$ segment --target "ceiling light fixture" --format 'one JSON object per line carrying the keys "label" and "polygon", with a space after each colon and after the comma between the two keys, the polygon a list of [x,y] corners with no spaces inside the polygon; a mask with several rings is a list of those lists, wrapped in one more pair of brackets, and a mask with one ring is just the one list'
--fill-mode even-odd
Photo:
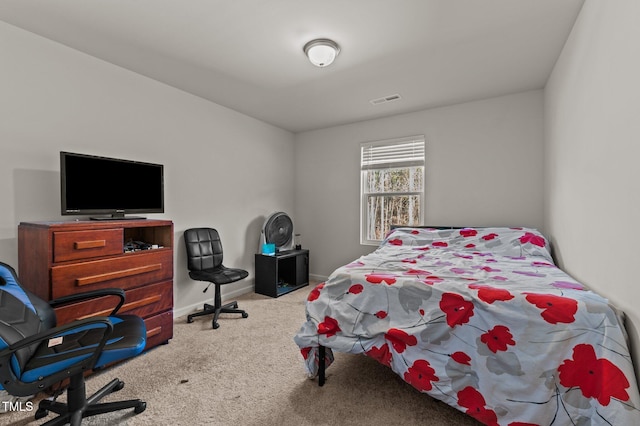
{"label": "ceiling light fixture", "polygon": [[316,39],[305,44],[303,50],[313,65],[320,67],[325,67],[331,64],[339,53],[340,49],[337,43],[329,39]]}

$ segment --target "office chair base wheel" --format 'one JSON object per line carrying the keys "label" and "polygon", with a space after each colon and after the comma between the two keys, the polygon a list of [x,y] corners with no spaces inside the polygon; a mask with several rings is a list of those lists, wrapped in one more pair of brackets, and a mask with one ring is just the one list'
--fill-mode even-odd
{"label": "office chair base wheel", "polygon": [[242,314],[242,318],[248,318],[248,313],[244,312]]}
{"label": "office chair base wheel", "polygon": [[134,413],[137,414],[139,414],[146,410],[146,402],[142,401],[134,408]]}
{"label": "office chair base wheel", "polygon": [[220,327],[219,323],[215,322],[213,322],[212,325],[213,329],[216,329]]}
{"label": "office chair base wheel", "polygon": [[45,417],[49,414],[49,411],[45,409],[39,408],[36,412],[34,416],[35,420],[38,420]]}
{"label": "office chair base wheel", "polygon": [[113,388],[113,392],[119,391],[124,388],[125,383],[123,381],[119,381],[117,385]]}
{"label": "office chair base wheel", "polygon": [[187,323],[193,323],[193,321],[194,321],[192,317],[188,317],[187,319]]}

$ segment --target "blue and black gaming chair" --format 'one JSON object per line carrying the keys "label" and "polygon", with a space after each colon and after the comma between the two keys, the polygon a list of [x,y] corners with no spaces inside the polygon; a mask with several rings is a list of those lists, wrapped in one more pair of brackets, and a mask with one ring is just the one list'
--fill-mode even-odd
{"label": "blue and black gaming chair", "polygon": [[[68,378],[67,404],[46,399],[41,401],[35,415],[36,420],[44,417],[51,411],[60,415],[44,424],[51,426],[66,424],[79,425],[83,417],[130,408],[137,414],[145,410],[147,404],[139,399],[106,403],[97,403],[105,396],[124,387],[123,382],[116,378],[90,397],[86,398],[84,373],[111,363],[132,357],[142,352],[146,343],[146,329],[142,319],[134,315],[115,315],[124,302],[125,295],[123,289],[107,289],[72,295],[46,303],[22,287],[13,268],[0,261],[0,386],[13,396],[22,397],[36,394]],[[93,317],[58,326],[53,308],[60,305],[106,295],[119,297],[119,302],[109,317]]]}

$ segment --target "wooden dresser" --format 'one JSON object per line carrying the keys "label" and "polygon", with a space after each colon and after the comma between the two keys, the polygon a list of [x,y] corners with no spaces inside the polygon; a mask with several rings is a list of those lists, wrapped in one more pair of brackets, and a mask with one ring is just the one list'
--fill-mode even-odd
{"label": "wooden dresser", "polygon": [[[114,287],[125,290],[126,300],[119,313],[138,315],[144,319],[147,330],[147,349],[166,342],[173,337],[173,223],[168,220],[145,220],[78,221],[58,222],[23,222],[18,227],[19,278],[23,286],[44,300],[49,300],[76,293]],[[55,310],[59,325],[78,319],[109,314],[117,302],[115,298],[109,296],[64,306]],[[147,243],[144,250],[129,250],[130,243],[137,241]]]}

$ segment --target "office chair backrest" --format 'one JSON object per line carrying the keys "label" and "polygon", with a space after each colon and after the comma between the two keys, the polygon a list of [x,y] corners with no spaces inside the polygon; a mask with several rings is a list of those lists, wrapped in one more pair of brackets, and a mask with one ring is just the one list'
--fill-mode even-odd
{"label": "office chair backrest", "polygon": [[[26,337],[55,326],[55,314],[48,304],[22,288],[18,283],[14,269],[8,265],[0,262],[0,350]],[[40,342],[37,342],[16,352],[16,356],[12,358],[12,366],[15,371],[22,371],[27,361],[32,357]]]}
{"label": "office chair backrest", "polygon": [[208,228],[193,228],[185,231],[184,236],[187,252],[187,266],[190,271],[199,271],[219,268],[222,264],[223,258],[223,250],[219,235],[216,229]]}

